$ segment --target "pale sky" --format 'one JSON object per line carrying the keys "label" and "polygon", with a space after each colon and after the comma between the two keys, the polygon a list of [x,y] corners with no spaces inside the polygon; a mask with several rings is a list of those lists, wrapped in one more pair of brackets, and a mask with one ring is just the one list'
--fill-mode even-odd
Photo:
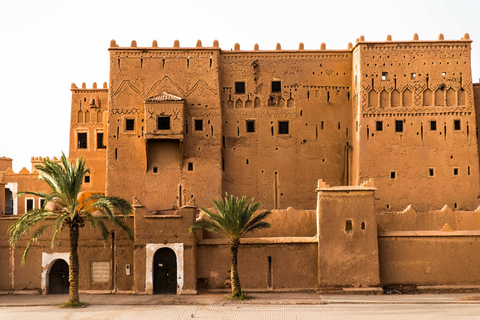
{"label": "pale sky", "polygon": [[404,0],[400,1],[378,0],[333,0],[329,1],[315,0],[276,1],[246,0],[233,1],[183,0],[134,1],[0,0],[0,154],[14,159],[14,171],[18,172],[23,167],[30,169],[31,156],[59,157],[62,151],[68,153],[68,141],[71,99],[70,85],[73,81],[78,86],[85,81],[89,89],[95,81],[99,86],[108,81],[109,65],[108,47],[111,39],[115,39],[119,46],[130,46],[131,40],[136,40],[139,47],[151,46],[153,39],[157,40],[159,47],[172,47],[175,39],[179,39],[181,47],[194,47],[199,38],[205,46],[211,46],[214,39],[218,39],[222,49],[230,50],[237,41],[243,50],[252,50],[256,42],[261,49],[274,50],[276,43],[281,43],[283,49],[298,49],[298,42],[303,42],[306,49],[318,49],[323,41],[329,49],[346,49],[348,44],[363,34],[366,41],[384,41],[389,33],[394,40],[411,40],[414,33],[418,33],[420,40],[436,40],[441,32],[447,40],[458,40],[467,32],[472,40],[472,68],[473,82],[478,82],[480,75],[480,0]]}

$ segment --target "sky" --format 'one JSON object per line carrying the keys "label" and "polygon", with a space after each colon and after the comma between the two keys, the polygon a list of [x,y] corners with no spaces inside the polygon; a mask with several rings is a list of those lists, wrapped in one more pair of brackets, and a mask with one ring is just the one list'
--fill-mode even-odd
{"label": "sky", "polygon": [[70,86],[73,81],[79,88],[84,81],[89,89],[95,81],[100,88],[104,81],[108,83],[109,65],[108,47],[111,39],[115,39],[118,45],[128,47],[132,40],[136,40],[139,47],[149,47],[155,39],[160,47],[171,47],[177,38],[181,47],[194,47],[199,38],[205,46],[211,46],[216,38],[223,50],[230,50],[238,42],[243,50],[252,50],[256,42],[263,50],[274,50],[277,42],[285,49],[297,49],[300,42],[304,43],[306,49],[318,49],[323,41],[328,49],[346,49],[348,44],[363,34],[366,41],[384,41],[389,33],[394,40],[412,40],[414,33],[418,33],[420,40],[437,40],[439,32],[444,34],[445,40],[459,40],[468,32],[472,41],[472,76],[474,84],[480,80],[480,0],[404,0],[400,1],[380,0],[334,0],[256,1],[162,0],[109,1],[33,0],[0,0],[0,156],[14,158],[13,168],[16,173],[23,167],[30,169],[31,156],[60,157],[62,151],[68,154],[71,96]]}

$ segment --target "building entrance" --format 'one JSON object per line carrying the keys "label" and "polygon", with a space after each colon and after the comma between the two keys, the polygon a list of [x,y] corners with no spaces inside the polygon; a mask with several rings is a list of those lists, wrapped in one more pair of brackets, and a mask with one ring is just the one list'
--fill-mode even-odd
{"label": "building entrance", "polygon": [[48,294],[69,294],[69,267],[66,261],[62,259],[58,259],[52,266],[50,270],[49,277],[49,287]]}
{"label": "building entrance", "polygon": [[176,254],[172,249],[168,248],[160,248],[155,252],[153,262],[153,294],[177,294],[177,271]]}

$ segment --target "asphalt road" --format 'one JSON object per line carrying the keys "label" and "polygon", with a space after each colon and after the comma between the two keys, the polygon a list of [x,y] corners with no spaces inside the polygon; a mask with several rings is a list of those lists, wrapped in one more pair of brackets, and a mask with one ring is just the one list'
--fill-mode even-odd
{"label": "asphalt road", "polygon": [[380,319],[460,319],[464,320],[471,319],[480,319],[480,304],[349,304],[315,305],[250,305],[245,305],[113,305],[92,305],[79,309],[62,309],[56,306],[4,307],[0,309],[0,319],[4,320],[37,319],[67,319],[71,320],[84,319],[123,319],[127,320],[142,319],[166,319],[170,320],[185,319],[255,320],[309,319],[367,319],[371,320]]}

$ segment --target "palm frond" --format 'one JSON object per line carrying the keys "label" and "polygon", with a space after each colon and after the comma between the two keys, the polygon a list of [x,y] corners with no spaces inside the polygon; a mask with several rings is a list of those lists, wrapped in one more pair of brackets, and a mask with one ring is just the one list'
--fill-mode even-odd
{"label": "palm frond", "polygon": [[26,258],[28,254],[30,248],[33,243],[37,241],[39,237],[45,230],[51,226],[51,224],[49,225],[44,225],[38,228],[32,235],[26,246],[26,247],[22,256],[21,263],[23,265],[25,265]]}
{"label": "palm frond", "polygon": [[11,236],[9,241],[11,246],[15,246],[20,238],[22,234],[26,233],[37,223],[46,219],[54,214],[41,208],[37,208],[29,211],[13,223],[8,230],[8,234]]}

